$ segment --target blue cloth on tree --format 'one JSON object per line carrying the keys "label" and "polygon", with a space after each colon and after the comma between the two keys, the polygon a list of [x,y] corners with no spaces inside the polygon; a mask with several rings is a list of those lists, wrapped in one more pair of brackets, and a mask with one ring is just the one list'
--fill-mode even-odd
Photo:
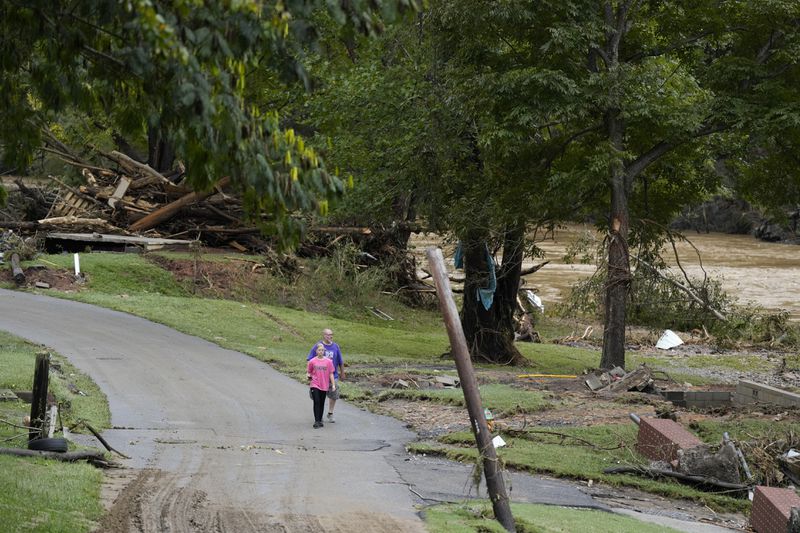
{"label": "blue cloth on tree", "polygon": [[[485,245],[486,260],[489,271],[489,283],[487,287],[477,289],[476,294],[477,299],[481,302],[486,310],[490,309],[493,303],[493,298],[497,287],[495,263],[489,251],[488,246]],[[459,269],[463,268],[464,254],[461,243],[459,242],[454,254],[454,264],[455,268]]]}

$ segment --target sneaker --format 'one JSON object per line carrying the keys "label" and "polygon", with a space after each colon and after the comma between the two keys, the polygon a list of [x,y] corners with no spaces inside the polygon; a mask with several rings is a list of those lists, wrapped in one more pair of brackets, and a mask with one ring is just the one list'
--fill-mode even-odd
{"label": "sneaker", "polygon": [[334,423],[335,421],[333,415],[333,413],[328,413],[327,416],[327,421],[330,423]]}
{"label": "sneaker", "polygon": [[316,422],[313,424],[313,428],[318,428],[322,427],[322,423],[320,422]]}

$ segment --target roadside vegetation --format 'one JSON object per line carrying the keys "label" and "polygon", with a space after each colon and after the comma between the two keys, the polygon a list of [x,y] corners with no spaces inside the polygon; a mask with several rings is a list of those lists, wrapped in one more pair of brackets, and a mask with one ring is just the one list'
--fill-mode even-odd
{"label": "roadside vegetation", "polygon": [[[0,521],[4,531],[32,531],[54,533],[76,533],[93,531],[103,511],[99,499],[102,474],[98,469],[84,462],[70,463],[44,459],[15,457],[0,454]],[[106,398],[90,379],[76,370],[64,357],[51,353],[50,391],[58,401],[63,424],[68,427],[80,420],[85,420],[98,429],[109,427],[109,413]],[[30,391],[36,356],[43,348],[0,331],[0,388],[15,391]],[[24,419],[30,412],[30,405],[20,400],[0,401],[0,447],[25,447],[28,437]],[[70,393],[70,388],[84,392],[80,394]]]}
{"label": "roadside vegetation", "polygon": [[[580,510],[576,509],[566,512],[562,508],[544,505],[524,504],[512,504],[511,508],[515,518],[518,531],[525,532],[550,533],[576,531],[591,533],[605,533],[609,532],[622,533],[668,533],[676,530],[659,525],[644,523],[638,520],[598,510]],[[505,531],[499,524],[491,519],[492,510],[488,503],[471,502],[459,505],[443,505],[430,509],[426,514],[428,527],[431,533],[449,533],[494,532],[501,533]]]}
{"label": "roadside vegetation", "polygon": [[[433,308],[412,310],[380,290],[381,276],[349,267],[339,258],[306,261],[293,281],[284,275],[266,271],[252,276],[255,257],[238,255],[153,253],[141,255],[99,253],[80,256],[86,282],[65,291],[50,291],[46,293],[134,314],[251,355],[300,380],[305,355],[323,327],[332,327],[346,354],[347,378],[341,385],[344,398],[382,413],[392,401],[409,402],[421,410],[464,405],[460,389],[401,389],[377,378],[387,374],[422,380],[435,375],[458,377],[448,355],[448,340],[439,314]],[[643,395],[582,401],[533,385],[517,376],[529,373],[577,375],[597,365],[599,348],[585,343],[562,343],[561,339],[583,329],[584,324],[546,315],[536,324],[543,343],[519,343],[528,364],[522,367],[476,364],[483,402],[492,409],[507,445],[498,452],[506,468],[616,487],[628,487],[672,498],[698,501],[718,511],[746,512],[750,504],[746,499],[704,491],[675,482],[630,475],[603,474],[605,468],[619,464],[642,465],[646,462],[635,453],[636,427],[625,418],[599,423],[581,423],[579,414],[591,411],[632,411],[653,409],[652,400]],[[628,355],[631,367],[642,363],[667,370],[672,378],[697,383],[710,380],[691,374],[690,367],[722,370],[769,370],[770,362],[759,354],[699,356],[685,361],[634,352]],[[726,430],[732,438],[745,440],[771,433],[770,422],[757,414],[750,420],[746,415],[715,418],[702,416],[692,422],[691,429],[707,443],[718,443]],[[472,434],[464,426],[429,436],[408,446],[412,453],[436,454],[472,464],[477,461]],[[430,525],[435,531],[437,520],[457,520],[469,528],[486,512],[477,512],[468,504],[431,510]],[[212,277],[210,269],[198,276],[177,267],[175,261],[194,268],[215,264],[234,282]],[[72,255],[40,256],[34,263],[70,270]],[[567,418],[555,428],[526,421],[562,411]],[[800,433],[800,425],[790,415],[781,426],[782,431]],[[16,369],[8,386],[25,378],[25,369]],[[379,318],[369,310],[377,307],[395,319],[390,321]],[[93,414],[94,425],[104,425],[102,414]],[[596,531],[627,530],[597,525]],[[88,469],[85,477],[94,484],[92,470]],[[536,519],[530,524],[550,530]]]}

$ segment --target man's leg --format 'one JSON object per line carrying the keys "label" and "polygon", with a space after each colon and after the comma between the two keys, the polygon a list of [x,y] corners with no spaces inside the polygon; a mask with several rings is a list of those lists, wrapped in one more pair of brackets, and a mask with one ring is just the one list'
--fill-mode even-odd
{"label": "man's leg", "polygon": [[335,397],[332,398],[328,398],[328,405],[327,422],[335,422],[333,415],[334,413],[334,409],[336,402],[336,397],[338,397],[339,386],[337,382],[336,386]]}

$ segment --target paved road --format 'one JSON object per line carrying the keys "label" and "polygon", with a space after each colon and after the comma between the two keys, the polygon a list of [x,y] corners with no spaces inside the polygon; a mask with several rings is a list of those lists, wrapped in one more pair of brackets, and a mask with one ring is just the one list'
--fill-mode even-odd
{"label": "paved road", "polygon": [[[337,406],[337,422],[315,430],[307,388],[255,359],[134,316],[89,305],[26,293],[0,290],[0,328],[54,349],[95,380],[109,399],[113,428],[103,435],[115,447],[133,458],[127,463],[141,473],[118,501],[105,528],[110,531],[176,532],[337,531],[424,532],[418,506],[436,501],[459,501],[476,493],[469,488],[469,467],[445,461],[408,456],[403,445],[415,437],[396,420],[365,412],[342,401]],[[516,475],[512,481],[514,500],[599,508],[605,507],[568,483]]]}

